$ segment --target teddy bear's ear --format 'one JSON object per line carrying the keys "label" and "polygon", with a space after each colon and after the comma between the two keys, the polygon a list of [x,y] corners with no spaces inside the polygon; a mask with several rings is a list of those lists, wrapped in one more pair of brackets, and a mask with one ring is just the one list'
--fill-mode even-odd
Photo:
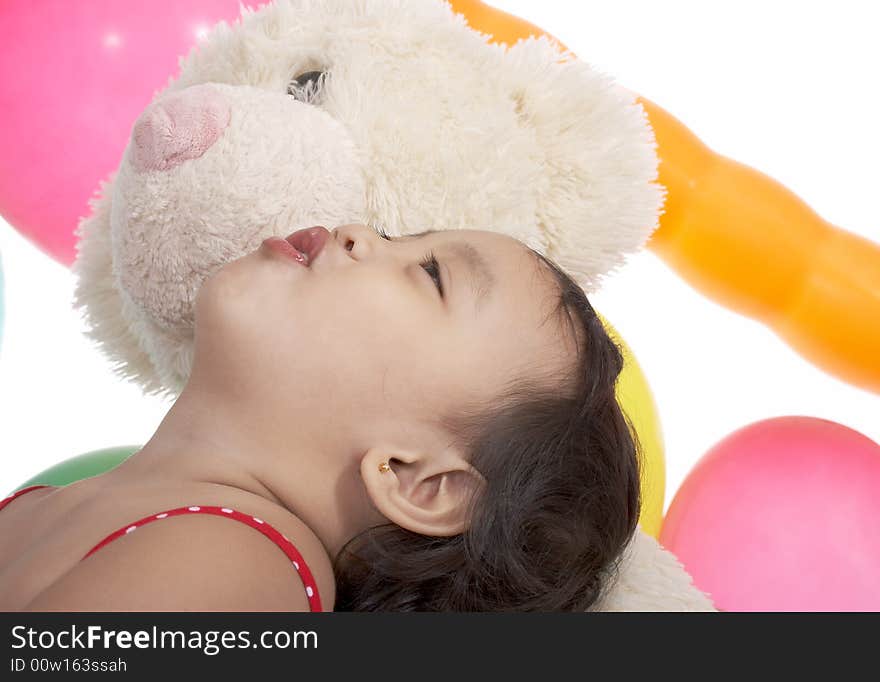
{"label": "teddy bear's ear", "polygon": [[508,79],[511,104],[522,126],[533,130],[542,155],[544,186],[539,194],[538,223],[549,256],[578,279],[588,293],[598,287],[600,277],[624,263],[626,254],[641,249],[658,224],[666,189],[656,183],[658,164],[654,134],[644,109],[634,96],[611,79],[560,47],[546,36],[532,36],[507,49],[503,74]]}
{"label": "teddy bear's ear", "polygon": [[106,181],[101,181],[97,195],[89,200],[92,214],[81,220],[74,233],[77,238],[75,260],[71,268],[76,280],[74,291],[73,307],[80,311],[86,325],[85,335],[97,343],[101,351],[113,362],[112,371],[121,378],[134,381],[146,395],[173,395],[159,377],[152,362],[134,334],[131,322],[136,316],[126,316],[125,303],[113,272],[112,263],[111,221],[112,189],[116,174],[115,170]]}

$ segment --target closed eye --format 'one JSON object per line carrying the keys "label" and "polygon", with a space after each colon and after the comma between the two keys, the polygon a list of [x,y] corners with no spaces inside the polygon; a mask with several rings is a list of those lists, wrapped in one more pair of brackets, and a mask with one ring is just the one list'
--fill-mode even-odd
{"label": "closed eye", "polygon": [[420,262],[420,266],[425,269],[435,282],[441,296],[442,298],[444,295],[444,290],[441,277],[440,278],[439,263],[432,252],[429,252],[425,258]]}
{"label": "closed eye", "polygon": [[[429,252],[419,264],[429,275],[433,279],[441,297],[444,297],[444,289],[440,272],[440,265],[433,252]],[[377,233],[384,239],[391,241],[394,240],[381,228],[376,228]]]}

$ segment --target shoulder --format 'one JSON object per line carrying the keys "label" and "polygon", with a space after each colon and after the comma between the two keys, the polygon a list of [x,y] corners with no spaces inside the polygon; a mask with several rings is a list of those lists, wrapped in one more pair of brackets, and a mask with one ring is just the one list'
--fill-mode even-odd
{"label": "shoulder", "polygon": [[[292,542],[307,564],[317,585],[321,599],[323,611],[332,611],[335,601],[335,578],[331,559],[326,548],[317,535],[306,523],[290,512],[283,510],[277,518],[273,515],[270,520],[274,527],[282,533]],[[280,550],[276,547],[276,551],[284,557]]]}
{"label": "shoulder", "polygon": [[[246,524],[213,514],[187,514],[140,526],[136,531],[117,538],[78,564],[26,605],[24,611],[310,611],[301,578],[285,554],[269,538]],[[323,565],[307,533],[301,547],[297,537],[275,526],[292,540],[306,561]],[[296,524],[288,523],[291,533]]]}

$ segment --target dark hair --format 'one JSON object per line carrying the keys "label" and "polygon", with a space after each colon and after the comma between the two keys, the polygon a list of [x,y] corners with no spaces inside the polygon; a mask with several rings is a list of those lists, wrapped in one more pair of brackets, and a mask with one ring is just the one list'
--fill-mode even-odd
{"label": "dark hair", "polygon": [[564,311],[578,341],[575,374],[561,387],[548,388],[532,379],[514,379],[490,407],[462,409],[439,420],[469,455],[470,464],[485,477],[487,485],[469,501],[467,530],[452,537],[429,537],[390,523],[371,527],[348,541],[335,558],[332,564],[337,585],[335,611],[586,611],[598,601],[617,578],[621,554],[636,530],[640,506],[641,454],[636,433],[616,400],[615,387],[624,362],[621,350],[608,335],[581,287],[552,261],[532,251],[554,273],[561,294],[555,313]]}

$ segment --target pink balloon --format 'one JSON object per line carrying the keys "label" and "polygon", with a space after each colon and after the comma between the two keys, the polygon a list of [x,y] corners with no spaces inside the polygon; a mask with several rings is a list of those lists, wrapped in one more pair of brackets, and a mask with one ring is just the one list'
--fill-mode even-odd
{"label": "pink balloon", "polygon": [[698,463],[677,492],[664,519],[659,541],[681,560],[699,588],[710,594],[719,609],[736,611],[880,611],[880,446],[863,434],[831,421],[801,415],[767,419],[737,430],[710,449]]}
{"label": "pink balloon", "polygon": [[73,232],[80,217],[90,215],[89,200],[109,173],[116,169],[137,116],[178,71],[178,58],[187,54],[205,31],[222,18],[230,23],[240,17],[239,0],[4,0],[0,5],[0,43],[4,52],[0,64],[0,213],[23,235],[61,263],[70,266],[75,256]]}

